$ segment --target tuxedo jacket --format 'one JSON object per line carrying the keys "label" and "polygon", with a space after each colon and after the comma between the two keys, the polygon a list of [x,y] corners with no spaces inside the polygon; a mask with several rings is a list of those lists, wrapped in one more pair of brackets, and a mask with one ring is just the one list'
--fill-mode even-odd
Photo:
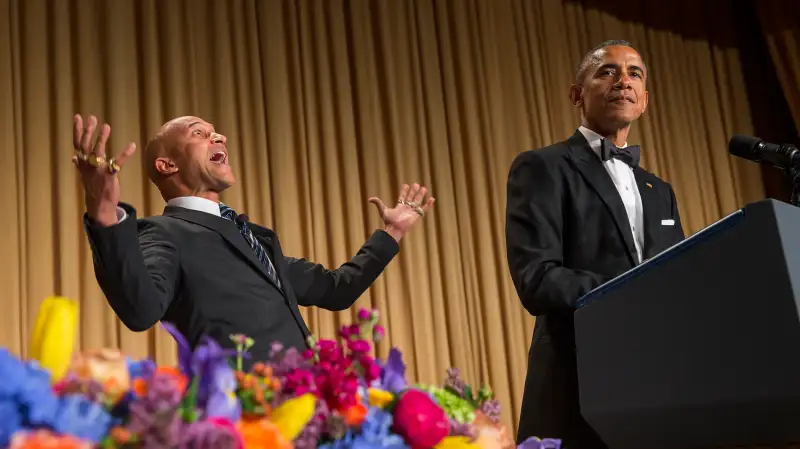
{"label": "tuxedo jacket", "polygon": [[[634,267],[639,262],[633,236],[621,197],[600,159],[579,131],[567,140],[547,147],[519,154],[512,163],[507,186],[506,237],[508,265],[517,293],[526,310],[536,317],[524,390],[518,437],[519,442],[530,436],[563,438],[567,448],[591,449],[604,446],[580,416],[573,317],[574,305],[581,296],[608,280]],[[638,166],[634,172],[642,203],[644,232],[643,259],[649,258],[683,239],[684,235],[672,186]]]}
{"label": "tuxedo jacket", "polygon": [[128,213],[128,218],[111,227],[94,226],[85,216],[86,229],[92,252],[96,278],[110,305],[123,323],[132,331],[145,331],[161,320],[172,322],[194,347],[205,334],[226,347],[234,347],[229,336],[238,332],[255,339],[249,362],[267,360],[272,342],[281,342],[285,347],[306,348],[309,331],[300,313],[299,306],[315,306],[329,310],[343,310],[351,306],[376,279],[400,249],[398,243],[384,231],[376,231],[349,262],[334,271],[306,260],[284,256],[277,235],[271,230],[252,223],[248,225],[274,264],[282,288],[277,286],[242,235],[234,222],[207,213],[168,205],[162,215],[137,220],[135,210],[129,205],[119,204]]}

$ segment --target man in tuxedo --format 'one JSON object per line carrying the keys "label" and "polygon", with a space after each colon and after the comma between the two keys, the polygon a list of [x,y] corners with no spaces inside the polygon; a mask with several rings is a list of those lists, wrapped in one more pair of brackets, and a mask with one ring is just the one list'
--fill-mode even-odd
{"label": "man in tuxedo", "polygon": [[547,147],[519,154],[511,165],[507,187],[506,237],[509,268],[522,305],[536,318],[522,405],[518,437],[519,442],[530,436],[562,438],[567,449],[593,449],[606,447],[580,415],[573,317],[576,300],[597,286],[685,238],[672,186],[639,167],[639,147],[628,146],[627,141],[632,124],[647,108],[646,67],[637,51],[627,41],[607,41],[590,51],[580,64],[575,82],[570,88],[570,100],[581,111],[581,125],[571,138]]}
{"label": "man in tuxedo", "polygon": [[74,117],[74,162],[81,176],[86,200],[85,228],[92,250],[96,277],[111,306],[123,323],[132,331],[145,331],[160,321],[170,322],[195,346],[203,336],[209,336],[224,346],[232,347],[230,334],[243,333],[255,339],[250,362],[267,359],[272,342],[279,341],[286,347],[305,348],[311,335],[299,311],[299,306],[315,306],[330,310],[343,310],[351,306],[375,280],[399,250],[398,241],[435,202],[423,185],[403,186],[396,206],[390,209],[378,198],[368,199],[378,207],[385,228],[373,234],[351,260],[337,269],[331,270],[306,260],[284,256],[277,235],[270,229],[257,225],[220,202],[220,194],[234,183],[225,136],[215,131],[214,126],[197,117],[180,117],[166,123],[146,147],[144,158],[150,179],[158,188],[167,204],[163,215],[137,219],[135,208],[120,202],[118,173],[136,149],[132,143],[116,158],[107,158],[105,149],[111,127],[105,123],[93,145],[97,121],[92,115],[84,126],[82,116]]}

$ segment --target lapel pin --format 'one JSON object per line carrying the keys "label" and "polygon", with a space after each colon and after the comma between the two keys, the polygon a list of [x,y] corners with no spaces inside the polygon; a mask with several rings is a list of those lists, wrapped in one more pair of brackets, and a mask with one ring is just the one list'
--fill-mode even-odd
{"label": "lapel pin", "polygon": [[652,188],[653,187],[652,184],[651,184],[648,182],[645,183],[648,188]]}

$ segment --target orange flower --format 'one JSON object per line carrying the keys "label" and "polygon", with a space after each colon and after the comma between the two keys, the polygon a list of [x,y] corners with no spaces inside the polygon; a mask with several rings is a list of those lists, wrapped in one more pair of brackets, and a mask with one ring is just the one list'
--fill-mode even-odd
{"label": "orange flower", "polygon": [[182,374],[178,368],[174,367],[163,366],[159,366],[156,370],[156,374],[165,374],[171,376],[176,384],[176,388],[180,391],[185,391],[188,384],[188,380],[185,375]]}
{"label": "orange flower", "polygon": [[360,401],[355,404],[346,408],[344,411],[343,416],[346,424],[351,427],[355,427],[361,425],[365,419],[368,411],[367,407]]}
{"label": "orange flower", "polygon": [[19,432],[14,435],[9,449],[90,449],[92,446],[90,442],[66,435],[60,435],[44,430],[40,430],[33,432]]}
{"label": "orange flower", "polygon": [[237,429],[240,433],[243,440],[245,449],[293,449],[293,444],[282,436],[277,426],[266,418],[255,418],[243,417],[241,421],[236,425]]}
{"label": "orange flower", "polygon": [[148,384],[144,379],[140,378],[136,378],[133,382],[132,389],[135,394],[139,397],[143,397],[147,394],[148,390]]}

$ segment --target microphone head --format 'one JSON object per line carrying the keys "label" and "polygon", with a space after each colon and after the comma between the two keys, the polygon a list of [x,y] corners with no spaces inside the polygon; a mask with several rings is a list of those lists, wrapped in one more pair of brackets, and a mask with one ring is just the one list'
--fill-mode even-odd
{"label": "microphone head", "polygon": [[243,222],[249,222],[249,217],[247,214],[243,213],[237,215],[236,221]]}
{"label": "microphone head", "polygon": [[762,158],[757,149],[759,145],[763,143],[762,139],[755,137],[738,134],[732,136],[729,142],[729,153],[732,155],[755,161],[758,161]]}

